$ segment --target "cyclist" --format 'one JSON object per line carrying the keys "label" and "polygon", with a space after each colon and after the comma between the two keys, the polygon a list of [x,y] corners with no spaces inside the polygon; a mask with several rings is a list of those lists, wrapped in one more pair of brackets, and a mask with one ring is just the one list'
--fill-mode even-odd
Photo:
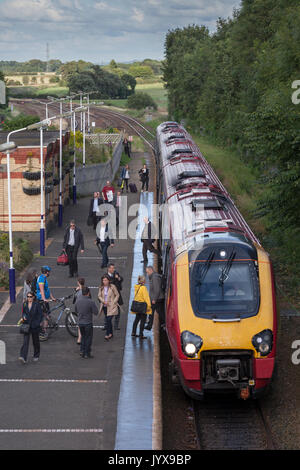
{"label": "cyclist", "polygon": [[51,269],[49,266],[41,266],[41,274],[37,280],[37,288],[36,293],[37,299],[41,302],[44,315],[44,319],[42,327],[42,334],[46,334],[45,330],[48,324],[48,317],[50,309],[49,308],[49,301],[56,301],[55,297],[51,293],[49,287],[47,278],[49,277]]}

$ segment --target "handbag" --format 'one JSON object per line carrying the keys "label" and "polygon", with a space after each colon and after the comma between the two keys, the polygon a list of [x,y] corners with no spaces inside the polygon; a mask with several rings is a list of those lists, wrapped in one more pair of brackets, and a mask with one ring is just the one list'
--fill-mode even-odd
{"label": "handbag", "polygon": [[57,261],[57,265],[60,265],[65,266],[69,264],[69,262],[68,257],[65,251],[61,251],[63,252],[58,256]]}
{"label": "handbag", "polygon": [[22,323],[20,327],[20,334],[28,334],[30,329],[30,324],[28,323]]}
{"label": "handbag", "polygon": [[[142,302],[134,300],[133,299],[131,306],[131,312],[141,314],[146,314],[147,308],[147,304],[146,302]],[[141,286],[140,286],[136,294],[139,292]]]}

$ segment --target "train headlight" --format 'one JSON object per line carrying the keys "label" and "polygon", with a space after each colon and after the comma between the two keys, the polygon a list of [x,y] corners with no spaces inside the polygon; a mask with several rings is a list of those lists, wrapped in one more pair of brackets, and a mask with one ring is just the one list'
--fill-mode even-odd
{"label": "train headlight", "polygon": [[189,357],[195,357],[198,352],[202,346],[203,342],[202,338],[188,331],[184,331],[181,335],[181,341],[182,349],[185,355]]}
{"label": "train headlight", "polygon": [[273,334],[271,330],[267,329],[266,329],[256,335],[252,338],[252,343],[255,348],[262,356],[266,356],[271,352],[273,344]]}

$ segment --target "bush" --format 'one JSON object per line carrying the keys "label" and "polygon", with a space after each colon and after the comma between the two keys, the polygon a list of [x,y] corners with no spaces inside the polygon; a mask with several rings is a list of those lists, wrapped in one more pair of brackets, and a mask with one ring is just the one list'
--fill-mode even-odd
{"label": "bush", "polygon": [[[33,255],[29,245],[29,242],[20,238],[13,240],[14,262],[14,266],[17,271],[21,271],[32,261]],[[0,236],[0,287],[8,288],[9,284],[9,238],[7,233],[1,233]]]}
{"label": "bush", "polygon": [[157,109],[157,105],[153,99],[149,94],[141,92],[137,92],[129,97],[127,101],[127,104],[128,108],[135,109],[139,109],[137,110],[143,109],[147,107],[151,107],[156,110]]}
{"label": "bush", "polygon": [[8,120],[8,119],[5,120],[3,126],[3,130],[11,131],[24,128],[31,124],[33,124],[40,121],[40,120],[39,116],[21,114],[16,117],[12,118]]}

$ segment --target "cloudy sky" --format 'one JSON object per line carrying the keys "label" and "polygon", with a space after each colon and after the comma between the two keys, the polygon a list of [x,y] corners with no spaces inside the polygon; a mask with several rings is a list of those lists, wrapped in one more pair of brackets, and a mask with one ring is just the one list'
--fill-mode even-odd
{"label": "cloudy sky", "polygon": [[230,17],[234,7],[239,7],[241,0],[102,0],[0,0],[0,60],[14,60],[23,61],[35,58],[46,60],[46,44],[49,43],[51,59],[57,58],[63,61],[82,59],[100,64],[114,59],[120,61],[141,60],[145,58],[162,59],[164,54],[164,41],[167,30],[194,24],[204,24],[213,32],[218,17]]}

